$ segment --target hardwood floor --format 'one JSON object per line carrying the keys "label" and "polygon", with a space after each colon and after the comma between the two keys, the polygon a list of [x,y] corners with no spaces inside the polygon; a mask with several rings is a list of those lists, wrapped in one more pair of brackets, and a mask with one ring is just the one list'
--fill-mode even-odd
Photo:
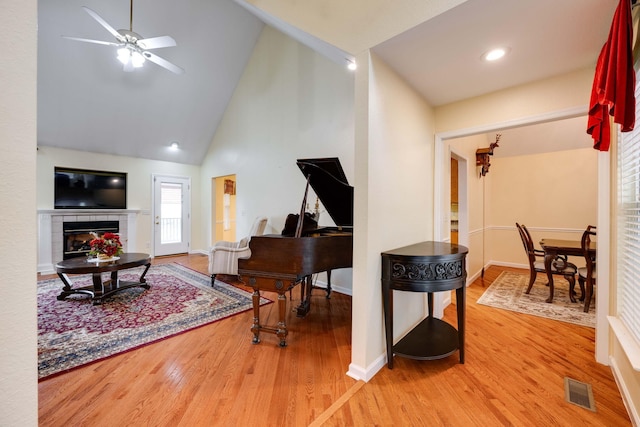
{"label": "hardwood floor", "polygon": [[[298,319],[292,311],[288,313],[289,347],[279,349],[275,335],[263,333],[260,345],[251,345],[252,312],[246,312],[201,328],[39,382],[39,425],[44,426],[235,426],[240,425],[263,426],[489,426],[499,425],[530,426],[554,425],[625,426],[631,425],[610,369],[594,362],[594,329],[477,305],[476,301],[501,271],[514,269],[491,267],[485,273],[484,284],[479,278],[467,290],[466,364],[458,364],[458,354],[436,361],[416,361],[396,357],[393,370],[383,369],[368,383],[358,382],[345,375],[351,359],[351,298],[335,292],[328,301],[322,291],[314,291],[311,312],[303,319]],[[597,412],[592,412],[564,401],[564,376],[592,384]],[[207,257],[199,255],[155,258],[154,263],[176,262],[206,273]],[[261,315],[269,324],[277,318],[276,303],[262,308]],[[445,310],[445,318],[455,324],[455,305]]]}

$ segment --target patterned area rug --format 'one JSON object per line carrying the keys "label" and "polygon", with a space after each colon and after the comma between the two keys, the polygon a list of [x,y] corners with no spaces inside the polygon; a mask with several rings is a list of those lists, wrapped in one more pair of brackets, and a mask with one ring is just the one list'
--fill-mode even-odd
{"label": "patterned area rug", "polygon": [[[546,285],[547,277],[539,273],[529,295],[525,293],[529,280],[529,274],[516,273],[505,271],[496,279],[478,300],[477,303],[493,307],[537,316],[595,328],[595,305],[592,300],[589,313],[583,313],[583,306],[582,302],[572,303],[569,298],[568,283],[564,278],[554,277],[554,298],[552,303],[545,302],[549,295],[549,289]],[[576,290],[580,295],[579,286],[576,282]]]}
{"label": "patterned area rug", "polygon": [[[210,286],[210,277],[177,264],[152,265],[145,278],[151,289],[135,287],[123,290],[105,299],[101,305],[92,305],[87,295],[73,295],[60,302],[56,298],[62,289],[62,281],[58,278],[38,282],[38,370],[40,379],[118,354],[248,310],[252,308],[252,294],[217,280],[215,289]],[[121,280],[137,280],[143,271],[141,267],[118,272]],[[73,287],[91,285],[91,275],[79,275],[71,277]],[[271,302],[263,297],[262,304]]]}

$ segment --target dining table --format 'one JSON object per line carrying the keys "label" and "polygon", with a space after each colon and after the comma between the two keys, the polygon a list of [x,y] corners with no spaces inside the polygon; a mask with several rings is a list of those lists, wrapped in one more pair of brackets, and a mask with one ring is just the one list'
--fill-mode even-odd
{"label": "dining table", "polygon": [[[562,255],[567,256],[576,256],[584,259],[584,255],[581,240],[547,239],[542,239],[539,243],[545,255],[544,258],[545,269],[547,274],[549,285],[550,296],[548,301],[551,302],[554,294],[554,286],[552,270],[552,263],[557,257]],[[591,299],[593,292],[593,285],[590,281],[586,281],[585,292],[585,308],[587,303]],[[593,241],[589,243],[588,251],[590,256],[595,259],[597,248],[597,242]]]}

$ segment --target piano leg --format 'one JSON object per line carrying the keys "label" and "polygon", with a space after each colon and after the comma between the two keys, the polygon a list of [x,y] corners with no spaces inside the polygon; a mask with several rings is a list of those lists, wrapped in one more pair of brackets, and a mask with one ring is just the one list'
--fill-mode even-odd
{"label": "piano leg", "polygon": [[310,310],[311,292],[313,288],[312,280],[312,276],[310,275],[304,278],[301,283],[301,302],[297,309],[297,317],[303,317],[307,315]]}
{"label": "piano leg", "polygon": [[331,295],[332,288],[331,287],[331,270],[327,270],[326,275],[327,273],[327,281],[326,298],[329,299]]}
{"label": "piano leg", "polygon": [[254,313],[253,324],[251,330],[254,335],[252,342],[254,344],[259,344],[260,340],[259,336],[261,327],[259,322],[260,304],[260,293],[258,289],[254,289],[253,296],[252,294],[253,312]]}
{"label": "piano leg", "polygon": [[279,347],[286,347],[287,345],[286,339],[288,332],[285,321],[286,311],[286,306],[287,304],[284,292],[278,294],[279,321],[277,327],[276,334],[280,339]]}
{"label": "piano leg", "polygon": [[325,288],[318,286],[312,286],[312,289],[321,289],[325,291],[326,293],[326,298],[330,300],[332,288],[331,287],[331,270],[327,270],[326,272],[327,276],[327,287]]}

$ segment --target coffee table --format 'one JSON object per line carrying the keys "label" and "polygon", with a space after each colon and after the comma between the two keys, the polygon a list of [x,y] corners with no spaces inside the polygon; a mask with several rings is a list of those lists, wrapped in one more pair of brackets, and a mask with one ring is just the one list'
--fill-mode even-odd
{"label": "coffee table", "polygon": [[[63,282],[64,286],[62,291],[57,297],[58,300],[63,300],[68,296],[74,294],[85,294],[90,295],[94,306],[102,303],[103,299],[121,290],[138,286],[148,289],[151,287],[146,283],[145,276],[151,264],[151,259],[149,255],[144,253],[122,253],[117,260],[102,262],[91,261],[85,257],[79,258],[74,258],[62,261],[56,264],[56,272]],[[137,281],[123,281],[118,278],[118,271],[145,265],[146,267]],[[68,275],[74,275],[85,274],[92,274],[93,286],[86,286],[73,288]],[[105,272],[111,272],[109,280],[102,281],[102,275]]]}

